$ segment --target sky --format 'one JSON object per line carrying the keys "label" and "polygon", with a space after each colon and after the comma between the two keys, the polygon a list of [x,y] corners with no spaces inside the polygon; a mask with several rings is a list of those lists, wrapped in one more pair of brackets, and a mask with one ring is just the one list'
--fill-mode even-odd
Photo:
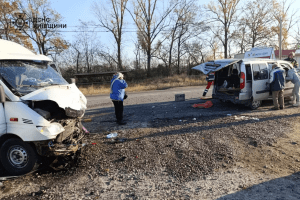
{"label": "sky", "polygon": [[[97,25],[97,19],[93,13],[93,9],[92,6],[94,1],[105,6],[107,5],[107,0],[48,0],[51,4],[51,8],[55,10],[60,13],[63,18],[60,24],[67,24],[67,28],[63,29],[62,35],[68,42],[74,42],[76,33],[74,31],[78,30],[78,26],[80,25],[79,19],[85,22],[94,21]],[[133,50],[133,41],[135,37],[134,24],[127,24],[127,30],[133,31],[131,33],[127,33],[125,38],[123,36],[124,41],[123,45],[128,46],[132,45],[132,48],[128,50]],[[98,32],[96,36],[100,38],[100,42],[107,45],[113,45],[113,40],[112,36],[108,33],[102,32]],[[300,13],[300,0],[287,0],[290,1],[294,1],[293,9],[299,9]],[[208,4],[211,0],[198,0],[198,3],[203,5]],[[131,4],[131,0],[129,0],[128,4]],[[105,29],[96,29],[103,31]],[[130,17],[128,13],[128,20]],[[241,0],[244,1],[246,0]]]}
{"label": "sky", "polygon": [[67,28],[62,30],[65,31],[71,31],[69,32],[65,32],[61,33],[66,37],[64,38],[71,41],[72,37],[75,33],[70,32],[78,30],[76,26],[80,25],[79,19],[86,22],[91,21],[96,21],[95,17],[92,12],[92,5],[95,0],[48,0],[51,4],[51,8],[55,10],[61,15],[63,19],[62,18],[61,24],[67,24]]}
{"label": "sky", "polygon": [[[66,31],[76,31],[77,29],[76,25],[77,26],[81,25],[80,24],[79,20],[81,20],[85,22],[92,21],[96,22],[97,24],[97,19],[93,12],[93,8],[92,6],[94,2],[96,2],[105,6],[106,5],[108,0],[48,0],[51,4],[51,8],[55,10],[59,13],[60,13],[63,18],[62,24],[67,24],[67,29],[63,30]],[[71,41],[72,40],[72,36],[76,34],[77,33],[63,32],[63,35],[67,38],[64,38]],[[103,40],[106,40],[107,34],[102,32],[98,34]],[[127,29],[132,31],[133,29],[133,25],[131,24],[127,24],[126,27]],[[205,3],[209,2],[209,0],[199,0],[200,3]],[[133,24],[133,21],[131,21],[131,18],[128,13],[126,18],[130,20]],[[129,0],[129,1],[127,5],[131,4],[131,0]]]}

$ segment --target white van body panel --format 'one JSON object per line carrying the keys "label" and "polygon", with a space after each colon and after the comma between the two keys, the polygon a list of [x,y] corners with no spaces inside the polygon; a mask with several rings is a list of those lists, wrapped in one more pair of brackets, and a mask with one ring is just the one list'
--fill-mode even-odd
{"label": "white van body panel", "polygon": [[0,136],[6,133],[6,127],[5,114],[4,110],[3,103],[0,103]]}
{"label": "white van body panel", "polygon": [[[23,141],[37,141],[53,139],[61,132],[64,130],[62,128],[61,131],[43,134],[36,128],[39,127],[48,127],[52,124],[40,115],[33,110],[31,109],[25,104],[21,102],[5,102],[5,119],[7,123],[7,133],[14,134],[18,135]],[[9,120],[12,118],[13,119],[18,119],[17,121],[13,121]]]}
{"label": "white van body panel", "polygon": [[58,105],[60,107],[64,109],[68,108],[69,107],[75,110],[84,110],[86,109],[87,99],[77,87],[75,84],[70,84],[68,85],[62,85],[52,86],[40,89],[21,97],[22,100],[30,100],[35,101],[50,100],[55,101]]}

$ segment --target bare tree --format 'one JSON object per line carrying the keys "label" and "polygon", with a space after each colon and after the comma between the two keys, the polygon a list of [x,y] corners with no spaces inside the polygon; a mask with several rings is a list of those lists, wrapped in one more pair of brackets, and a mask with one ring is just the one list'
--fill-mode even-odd
{"label": "bare tree", "polygon": [[79,62],[81,53],[78,41],[76,41],[70,46],[75,50],[76,54],[76,59],[75,57],[76,61],[76,73],[79,73]]}
{"label": "bare tree", "polygon": [[[260,46],[265,45],[266,45],[273,34],[271,29],[272,17],[272,0],[253,0],[248,2],[243,10],[244,10],[244,14],[242,18],[240,20],[240,24],[242,27],[242,29],[245,28],[249,31],[246,35],[247,39],[248,37],[248,42],[252,48],[258,45]],[[246,25],[246,27],[243,26]]]}
{"label": "bare tree", "polygon": [[[25,16],[20,13],[20,11],[18,7],[18,1],[14,0],[10,1],[6,0],[1,0],[0,3],[0,38],[3,39],[13,41],[23,45],[28,48],[32,50],[33,50],[33,47],[30,38],[22,33],[22,31],[18,29],[23,26],[20,24],[16,25],[16,21],[18,18],[21,22],[25,23],[24,17]],[[19,13],[19,16],[16,14]]]}
{"label": "bare tree", "polygon": [[[289,33],[292,27],[299,22],[299,16],[297,16],[297,11],[299,10],[292,10],[293,7],[292,7],[295,2],[295,0],[288,3],[288,0],[282,0],[276,1],[278,0],[273,0],[273,16],[275,20],[275,24],[276,25],[272,26],[272,31],[275,32],[278,37],[278,41],[279,41],[280,29],[280,22],[282,19],[282,37],[283,35],[282,42],[282,47],[284,48],[288,48],[288,39]],[[277,49],[279,47],[276,45]],[[278,44],[277,41],[275,44]]]}
{"label": "bare tree", "polygon": [[[75,61],[76,65],[76,72],[78,73],[79,71],[83,72],[84,71],[88,73],[90,73],[93,71],[93,67],[99,63],[100,58],[99,53],[101,50],[101,45],[97,36],[97,32],[89,30],[87,24],[83,22],[81,22],[81,24],[78,30],[78,32],[75,36],[75,41],[71,44],[71,48],[73,51],[73,60]],[[85,68],[86,69],[81,69],[81,68]]]}
{"label": "bare tree", "polygon": [[295,49],[300,49],[300,29],[299,24],[296,31],[295,29],[295,32],[292,36],[294,40],[295,44]]}
{"label": "bare tree", "polygon": [[180,60],[182,56],[187,52],[183,51],[182,45],[189,40],[193,39],[193,37],[198,36],[204,31],[204,24],[200,21],[201,17],[196,13],[200,11],[193,0],[189,1],[190,0],[182,0],[173,11],[171,16],[173,23],[172,28],[170,33],[169,64],[169,69],[174,62],[172,59],[172,55],[174,43],[176,42],[176,57],[175,61],[177,64],[177,73],[180,74]]}
{"label": "bare tree", "polygon": [[163,10],[161,15],[157,16],[158,8],[157,4],[159,0],[136,0],[136,3],[134,3],[134,12],[129,10],[130,15],[131,15],[137,27],[138,31],[138,39],[142,47],[145,51],[147,56],[147,75],[149,78],[150,74],[151,62],[151,58],[153,55],[153,48],[152,46],[156,38],[167,25],[165,23],[166,18],[177,4],[176,2],[173,6],[169,5],[165,10]]}
{"label": "bare tree", "polygon": [[[54,47],[61,49],[67,49],[68,45],[62,39],[58,31],[58,26],[54,27],[54,26],[59,24],[61,18],[60,14],[55,11],[56,10],[51,9],[50,4],[47,0],[25,0],[19,3],[20,10],[27,15],[25,16],[30,19],[33,27],[26,25],[21,29],[30,39],[34,41],[37,46],[39,53],[44,55],[48,55],[49,50],[50,50]],[[46,24],[46,22],[49,23],[51,24]]]}
{"label": "bare tree", "polygon": [[221,47],[221,45],[218,39],[213,36],[210,37],[210,38],[206,40],[206,44],[208,44],[209,48],[209,52],[212,52],[209,54],[208,55],[207,59],[211,60],[215,60],[220,58],[219,53],[220,53],[219,50]]}
{"label": "bare tree", "polygon": [[[124,22],[124,17],[127,4],[128,0],[108,0],[108,2],[111,7],[111,8],[108,12],[107,9],[109,8],[100,5],[96,3],[94,3],[94,12],[97,17],[99,22],[100,22],[100,26],[104,28],[114,36],[115,41],[117,45],[117,63],[119,70],[123,70],[122,61],[121,47],[122,43],[123,28]],[[101,4],[103,4],[102,1]]]}
{"label": "bare tree", "polygon": [[249,41],[248,37],[249,31],[248,31],[246,23],[242,22],[244,21],[239,21],[237,28],[234,32],[233,36],[232,37],[232,41],[233,39],[235,46],[236,44],[237,49],[239,49],[238,53],[244,53],[246,51],[248,44],[249,46]]}
{"label": "bare tree", "polygon": [[230,29],[233,24],[237,21],[237,11],[240,0],[216,0],[217,5],[214,4],[214,2],[211,2],[207,5],[205,7],[208,11],[208,12],[212,14],[212,22],[217,22],[221,24],[221,27],[216,29],[217,30],[211,29],[214,33],[217,38],[221,41],[224,48],[224,57],[227,58],[228,56],[228,49],[229,39],[231,38]]}
{"label": "bare tree", "polygon": [[193,42],[188,42],[184,44],[184,47],[188,55],[189,65],[197,65],[204,62],[206,54],[204,52],[204,45],[198,41],[191,41]]}

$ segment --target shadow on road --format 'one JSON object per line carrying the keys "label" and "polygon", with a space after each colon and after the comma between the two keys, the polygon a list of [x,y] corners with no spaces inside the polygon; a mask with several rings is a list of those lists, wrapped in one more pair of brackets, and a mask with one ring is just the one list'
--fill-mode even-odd
{"label": "shadow on road", "polygon": [[229,194],[217,199],[218,200],[274,200],[296,200],[300,199],[300,186],[299,188],[300,180],[300,171],[289,176],[279,178],[275,179],[255,185],[246,189],[242,190],[232,194]]}

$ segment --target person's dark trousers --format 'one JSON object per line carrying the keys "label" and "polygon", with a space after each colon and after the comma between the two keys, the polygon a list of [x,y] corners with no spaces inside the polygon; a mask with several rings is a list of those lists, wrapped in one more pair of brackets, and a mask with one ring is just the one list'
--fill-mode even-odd
{"label": "person's dark trousers", "polygon": [[123,118],[123,101],[113,101],[115,100],[112,101],[114,105],[116,118],[118,122],[121,122]]}

